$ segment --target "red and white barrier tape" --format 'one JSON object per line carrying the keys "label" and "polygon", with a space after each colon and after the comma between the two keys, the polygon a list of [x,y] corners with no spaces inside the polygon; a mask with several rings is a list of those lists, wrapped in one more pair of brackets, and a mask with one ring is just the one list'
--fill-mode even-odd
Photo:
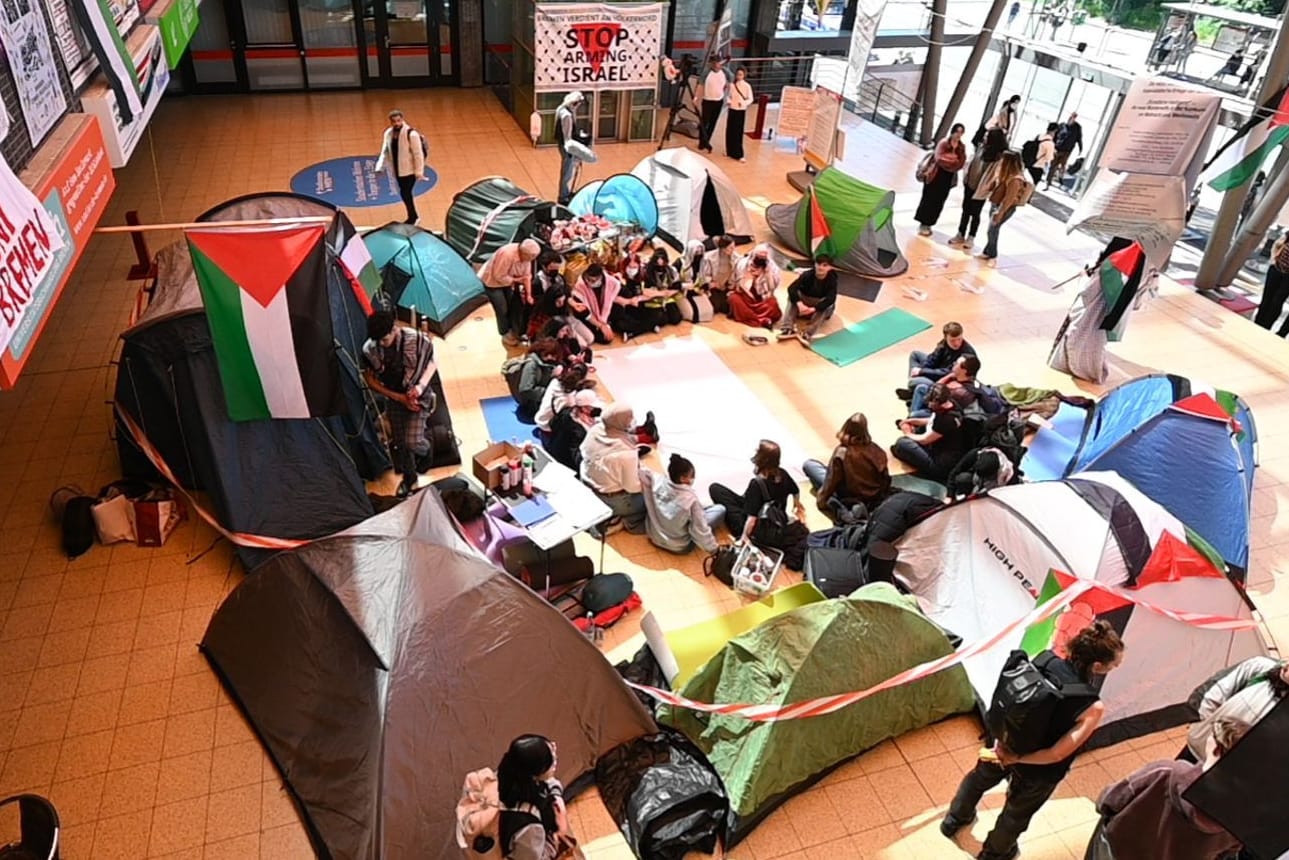
{"label": "red and white barrier tape", "polygon": [[1087,580],[1080,579],[1046,602],[987,638],[963,646],[951,654],[915,666],[864,690],[826,696],[788,705],[738,703],[716,704],[698,702],[658,688],[626,682],[633,688],[669,705],[702,712],[741,717],[753,722],[768,722],[821,716],[832,713],[885,690],[913,682],[960,664],[969,658],[994,647],[1011,635],[1047,620],[1093,589],[1105,590],[1150,611],[1181,622],[1206,629],[1230,631],[1255,628],[1258,623],[1252,618],[1244,619],[1167,609],[1141,600],[1132,591]]}
{"label": "red and white barrier tape", "polygon": [[199,516],[223,536],[236,545],[261,549],[280,550],[294,549],[306,545],[308,540],[276,538],[231,531],[224,527],[215,516],[202,507],[194,496],[184,489],[161,455],[130,415],[118,404],[114,404],[114,409],[135,443],[165,479],[169,482],[182,494]]}
{"label": "red and white barrier tape", "polygon": [[520,195],[497,206],[484,216],[478,228],[475,241],[470,250],[464,257],[469,261],[475,255],[483,241],[490,226],[507,208],[517,204],[538,201],[538,197],[531,195]]}

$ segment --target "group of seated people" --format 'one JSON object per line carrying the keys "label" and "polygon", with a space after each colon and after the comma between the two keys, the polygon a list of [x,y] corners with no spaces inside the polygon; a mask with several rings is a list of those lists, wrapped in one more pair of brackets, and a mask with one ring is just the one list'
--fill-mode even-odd
{"label": "group of seated people", "polygon": [[756,245],[747,256],[738,254],[732,237],[718,236],[708,244],[697,240],[689,242],[681,255],[673,261],[666,248],[641,243],[612,266],[594,262],[567,279],[565,257],[531,239],[501,246],[478,271],[496,315],[498,330],[508,348],[553,334],[551,320],[562,320],[582,349],[611,343],[619,336],[625,341],[692,319],[691,299],[710,303],[711,313],[724,313],[739,323],[762,329],[780,324],[780,338],[796,336],[807,344],[834,312],[837,293],[837,275],[830,258],[823,254],[789,286],[786,306],[781,308],[775,295],[783,276],[767,244]]}

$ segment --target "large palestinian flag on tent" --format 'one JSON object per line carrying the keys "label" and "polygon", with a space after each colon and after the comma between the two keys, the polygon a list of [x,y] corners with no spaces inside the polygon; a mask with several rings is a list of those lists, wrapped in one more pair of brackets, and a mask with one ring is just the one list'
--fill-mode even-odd
{"label": "large palestinian flag on tent", "polygon": [[[1251,606],[1213,548],[1175,517],[1115,472],[1082,472],[1062,480],[1008,486],[946,507],[917,522],[898,542],[897,575],[906,582],[930,618],[970,642],[997,641],[963,664],[980,700],[990,702],[1003,664],[1012,649],[1060,651],[1067,640],[1094,619],[1105,619],[1119,632],[1126,645],[1123,665],[1105,678],[1100,691],[1107,710],[1097,743],[1106,743],[1188,722],[1192,717],[1185,704],[1192,689],[1224,667],[1264,651],[1255,630],[1227,624],[1206,627],[1202,618],[1183,621],[1162,612],[1193,613],[1211,619],[1251,619]],[[1017,624],[1061,592],[1084,580],[1098,586],[1077,597],[1058,615],[1027,625]]]}
{"label": "large palestinian flag on tent", "polygon": [[188,230],[187,238],[195,272],[205,306],[230,420],[306,419],[345,412],[327,293],[327,258],[323,224],[272,229],[206,228]]}
{"label": "large palestinian flag on tent", "polygon": [[1245,185],[1256,175],[1271,153],[1289,137],[1289,88],[1282,88],[1256,110],[1247,122],[1225,143],[1205,166],[1200,179],[1218,191],[1225,191]]}

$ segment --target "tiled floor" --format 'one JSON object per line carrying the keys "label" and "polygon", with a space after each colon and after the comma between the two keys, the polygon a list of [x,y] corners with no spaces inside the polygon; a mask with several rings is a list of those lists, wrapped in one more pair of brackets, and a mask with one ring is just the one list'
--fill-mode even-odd
{"label": "tiled floor", "polygon": [[[297,816],[259,746],[194,647],[214,607],[242,578],[229,550],[208,528],[188,524],[160,550],[97,547],[71,564],[62,556],[46,502],[56,486],[72,482],[92,491],[119,475],[108,411],[117,334],[126,322],[136,287],[123,277],[133,257],[128,240],[115,235],[93,241],[17,389],[0,398],[0,793],[30,790],[52,796],[65,821],[66,858],[292,858],[312,855]],[[913,269],[885,288],[875,306],[843,298],[839,316],[851,322],[885,307],[901,306],[936,322],[959,318],[982,353],[987,379],[1088,390],[1044,368],[1046,354],[1070,297],[1047,290],[1091,257],[1096,244],[1027,209],[1004,229],[1001,266],[991,271],[946,246],[943,228],[931,242],[912,235],[915,150],[877,130],[854,125],[847,146],[849,169],[897,190],[900,232]],[[285,189],[294,170],[322,159],[375,148],[391,98],[379,92],[166,100],[120,182],[105,223],[121,223],[125,210],[138,209],[145,222],[182,221],[238,193]],[[1289,636],[1289,590],[1279,569],[1289,554],[1289,408],[1289,347],[1258,328],[1172,285],[1133,319],[1126,342],[1115,347],[1114,381],[1160,368],[1204,379],[1243,394],[1257,412],[1263,459],[1256,490],[1251,587],[1275,635]],[[967,856],[939,836],[934,824],[977,747],[977,724],[961,717],[882,744],[785,805],[730,854],[737,858],[947,858]],[[899,405],[890,392],[901,376],[905,344],[839,370],[792,343],[756,349],[741,344],[737,328],[723,319],[699,332],[781,419],[802,445],[822,455],[844,416],[862,408],[876,429],[889,427]],[[553,195],[558,158],[553,151],[532,151],[524,134],[486,91],[399,92],[397,102],[429,136],[440,185],[421,202],[430,227],[439,228],[451,194],[483,174],[504,174],[530,190]],[[1099,789],[1149,759],[1172,757],[1178,730],[1084,756],[1022,842],[1028,859],[1081,857]],[[698,559],[659,553],[642,538],[619,534],[611,539],[607,568],[627,571],[665,627],[680,626],[737,606],[737,597],[702,578]],[[486,309],[454,330],[439,351],[449,401],[467,452],[485,439],[478,399],[505,391],[497,369],[504,358]],[[800,162],[771,144],[751,143],[747,165],[719,159],[755,207],[796,198],[783,176]],[[630,856],[596,797],[587,795],[573,804],[573,823],[593,859]],[[629,168],[652,149],[647,145],[604,146],[587,179]],[[616,659],[640,644],[638,613],[611,630],[605,648]],[[354,212],[358,224],[375,225],[400,214],[398,207]],[[992,821],[987,811],[963,846],[974,849]],[[931,294],[922,305],[900,295],[906,282]]]}

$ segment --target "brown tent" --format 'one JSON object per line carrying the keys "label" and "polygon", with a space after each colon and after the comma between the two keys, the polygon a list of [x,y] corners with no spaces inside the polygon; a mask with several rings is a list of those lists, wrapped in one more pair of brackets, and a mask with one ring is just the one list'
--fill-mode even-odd
{"label": "brown tent", "polygon": [[496,764],[511,739],[527,731],[543,734],[559,742],[559,776],[567,782],[594,768],[597,758],[617,745],[655,730],[654,723],[598,650],[558,613],[522,585],[484,560],[456,534],[436,492],[429,490],[357,526],[265,562],[230,595],[213,617],[201,646],[233,699],[239,704],[287,782],[320,857],[358,860],[455,857],[454,808],[465,773]]}

